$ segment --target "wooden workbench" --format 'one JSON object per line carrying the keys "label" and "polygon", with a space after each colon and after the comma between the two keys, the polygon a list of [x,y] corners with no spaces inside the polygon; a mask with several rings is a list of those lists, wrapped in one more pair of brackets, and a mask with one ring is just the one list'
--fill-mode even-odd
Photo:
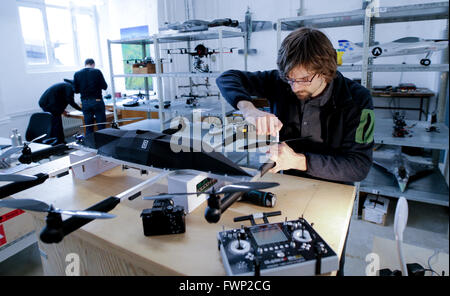
{"label": "wooden workbench", "polygon": [[[182,234],[144,237],[141,216],[142,209],[151,208],[152,201],[145,201],[140,197],[132,201],[126,200],[121,202],[111,213],[118,215],[115,219],[93,221],[69,235],[60,244],[44,244],[39,240],[39,247],[42,251],[43,270],[46,275],[64,275],[67,265],[66,256],[72,252],[80,256],[80,275],[226,275],[218,249],[216,236],[223,226],[227,229],[238,227],[242,224],[232,222],[234,217],[259,212],[283,211],[281,216],[271,217],[271,222],[295,219],[302,215],[308,220],[340,257],[342,252],[351,216],[355,194],[354,186],[344,185],[278,174],[266,174],[261,180],[279,182],[281,186],[270,189],[277,197],[277,206],[273,208],[265,208],[246,203],[236,202],[224,213],[218,224],[209,224],[204,217],[206,202],[186,217],[186,232]],[[13,198],[32,198],[41,200],[63,209],[84,209],[112,195],[116,195],[149,177],[145,175],[141,176],[137,170],[130,169],[123,171],[119,166],[85,181],[77,179],[71,174],[58,179],[50,179],[41,185],[16,194]],[[68,156],[27,171],[29,173],[48,171],[68,164]],[[163,179],[144,192],[142,196],[167,192],[167,180]],[[44,226],[45,214],[33,213],[37,235]]]}

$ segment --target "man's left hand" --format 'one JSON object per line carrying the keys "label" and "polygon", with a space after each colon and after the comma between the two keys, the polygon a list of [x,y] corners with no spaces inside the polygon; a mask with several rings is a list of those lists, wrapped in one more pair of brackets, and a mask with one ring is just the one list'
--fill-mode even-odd
{"label": "man's left hand", "polygon": [[306,159],[305,154],[297,153],[290,147],[286,143],[282,143],[277,145],[272,145],[267,153],[270,154],[270,159],[274,161],[277,164],[268,172],[275,173],[281,170],[285,170],[294,169],[304,171],[307,169],[306,164]]}

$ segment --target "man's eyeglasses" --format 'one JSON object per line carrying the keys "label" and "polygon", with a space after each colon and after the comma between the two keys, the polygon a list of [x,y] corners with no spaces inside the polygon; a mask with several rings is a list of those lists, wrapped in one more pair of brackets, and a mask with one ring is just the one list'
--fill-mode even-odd
{"label": "man's eyeglasses", "polygon": [[314,74],[310,80],[306,79],[307,78],[295,79],[290,79],[287,77],[284,78],[289,84],[291,87],[295,85],[297,83],[301,85],[310,85],[311,83],[314,79],[317,74],[318,73]]}

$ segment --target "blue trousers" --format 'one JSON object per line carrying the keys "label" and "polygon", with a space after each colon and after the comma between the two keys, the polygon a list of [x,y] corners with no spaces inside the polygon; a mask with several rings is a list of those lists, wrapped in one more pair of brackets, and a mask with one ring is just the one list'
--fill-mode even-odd
{"label": "blue trousers", "polygon": [[51,131],[51,135],[48,136],[51,138],[57,138],[57,144],[64,143],[66,143],[63,129],[63,125],[62,121],[61,114],[53,114],[52,112],[52,118],[51,122],[52,124]]}
{"label": "blue trousers", "polygon": [[[94,119],[96,123],[102,123],[106,122],[106,117],[104,100],[100,99],[83,99],[82,102],[82,110],[84,118],[84,125],[94,124]],[[86,135],[94,131],[94,126],[89,126],[91,127],[86,127]],[[99,130],[105,128],[105,124],[101,124],[97,126]]]}

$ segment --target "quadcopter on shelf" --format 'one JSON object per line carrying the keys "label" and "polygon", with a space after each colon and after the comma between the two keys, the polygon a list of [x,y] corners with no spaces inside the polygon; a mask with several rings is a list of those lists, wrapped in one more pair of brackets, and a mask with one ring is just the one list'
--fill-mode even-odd
{"label": "quadcopter on shelf", "polygon": [[211,62],[211,56],[222,53],[224,54],[233,53],[234,48],[230,48],[226,51],[222,51],[218,49],[210,49],[206,47],[206,46],[202,44],[198,44],[194,49],[194,51],[190,51],[188,48],[167,49],[167,54],[188,54],[194,58],[193,64],[193,68],[197,71],[201,73],[211,73],[209,66]]}
{"label": "quadcopter on shelf", "polygon": [[393,137],[410,137],[413,135],[407,129],[407,125],[405,119],[405,115],[398,112],[395,112],[393,116],[393,120],[394,124],[393,129],[393,134],[392,132]]}

